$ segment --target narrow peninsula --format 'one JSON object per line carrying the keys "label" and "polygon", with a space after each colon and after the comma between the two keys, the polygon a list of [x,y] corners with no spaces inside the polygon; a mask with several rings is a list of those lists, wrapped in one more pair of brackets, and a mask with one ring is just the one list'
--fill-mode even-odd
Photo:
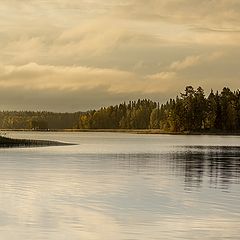
{"label": "narrow peninsula", "polygon": [[72,144],[55,141],[41,140],[19,139],[16,139],[0,136],[0,148],[5,148],[22,147],[40,147],[53,146],[57,146],[74,145]]}

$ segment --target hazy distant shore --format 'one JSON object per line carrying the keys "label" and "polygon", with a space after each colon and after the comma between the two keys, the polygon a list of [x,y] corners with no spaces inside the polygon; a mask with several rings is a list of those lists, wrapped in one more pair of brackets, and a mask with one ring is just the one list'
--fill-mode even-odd
{"label": "hazy distant shore", "polygon": [[73,145],[71,144],[54,141],[40,140],[20,139],[16,139],[5,137],[0,137],[0,148],[5,148],[22,147],[37,147],[54,146],[58,146]]}
{"label": "hazy distant shore", "polygon": [[37,132],[114,132],[123,133],[142,134],[160,134],[179,135],[235,135],[239,136],[240,132],[238,131],[212,131],[190,131],[176,132],[164,131],[157,129],[57,129],[39,130],[19,129],[3,129],[5,130],[0,130],[1,131],[5,132],[14,131],[18,131]]}

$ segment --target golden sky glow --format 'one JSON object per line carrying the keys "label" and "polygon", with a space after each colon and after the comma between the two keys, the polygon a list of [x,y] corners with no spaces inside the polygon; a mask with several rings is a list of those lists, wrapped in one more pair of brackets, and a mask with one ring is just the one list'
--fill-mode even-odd
{"label": "golden sky glow", "polygon": [[234,89],[239,88],[240,74],[240,2],[236,0],[123,0],[116,1],[106,0],[3,0],[0,3],[0,103],[1,109],[17,110],[22,109],[62,111],[73,111],[84,110],[117,103],[121,101],[145,97],[159,101],[163,101],[178,94],[186,85],[190,84],[196,87],[200,85],[206,89],[220,89],[226,85]]}

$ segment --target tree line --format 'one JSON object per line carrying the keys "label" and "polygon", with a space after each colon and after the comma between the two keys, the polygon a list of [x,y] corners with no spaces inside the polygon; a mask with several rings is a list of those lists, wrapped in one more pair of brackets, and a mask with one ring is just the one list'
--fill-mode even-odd
{"label": "tree line", "polygon": [[200,131],[204,130],[213,131],[217,130],[222,131],[229,131],[240,130],[240,94],[239,90],[232,92],[229,88],[225,87],[220,93],[211,91],[207,97],[205,96],[204,91],[200,86],[196,90],[191,86],[187,86],[184,92],[182,93],[174,99],[171,99],[164,104],[160,104],[147,99],[134,101],[104,108],[97,111],[93,110],[83,114],[80,117],[79,127],[83,129],[158,129],[164,131],[174,132],[191,131]]}
{"label": "tree line", "polygon": [[2,111],[0,114],[0,129],[29,129],[36,130],[59,129],[70,129],[79,128],[79,119],[81,114],[80,112],[74,113],[62,113],[44,112],[38,111],[40,112],[26,111]]}
{"label": "tree line", "polygon": [[191,86],[187,86],[184,92],[175,98],[170,100],[163,104],[146,99],[126,102],[114,106],[104,107],[98,110],[91,110],[86,112],[68,113],[36,112],[28,112],[24,111],[18,112],[10,112],[6,111],[0,112],[0,129],[31,129],[35,130],[58,129],[158,129],[162,131],[176,132],[191,131],[240,131],[240,90],[232,91],[226,87],[220,92],[215,92],[211,91],[209,95],[205,96],[204,90],[199,86],[196,90]]}

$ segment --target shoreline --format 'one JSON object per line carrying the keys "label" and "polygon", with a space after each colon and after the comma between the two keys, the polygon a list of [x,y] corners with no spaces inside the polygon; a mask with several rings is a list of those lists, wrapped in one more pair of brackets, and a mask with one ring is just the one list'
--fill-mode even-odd
{"label": "shoreline", "polygon": [[56,141],[40,140],[22,139],[17,139],[5,137],[0,136],[0,148],[9,148],[32,147],[39,147],[56,146],[60,146],[75,145],[73,144],[60,142]]}
{"label": "shoreline", "polygon": [[[41,130],[21,129],[2,129],[0,132],[51,132],[70,132],[68,133],[75,132],[103,132],[121,133],[140,134],[153,134],[174,135],[214,135],[219,136],[217,135],[230,136],[240,136],[240,132],[224,131],[195,131],[197,132],[192,131],[176,132],[164,131],[157,129],[57,129]],[[38,141],[49,142],[42,140],[38,140]],[[37,141],[37,140],[31,140],[33,141]]]}

